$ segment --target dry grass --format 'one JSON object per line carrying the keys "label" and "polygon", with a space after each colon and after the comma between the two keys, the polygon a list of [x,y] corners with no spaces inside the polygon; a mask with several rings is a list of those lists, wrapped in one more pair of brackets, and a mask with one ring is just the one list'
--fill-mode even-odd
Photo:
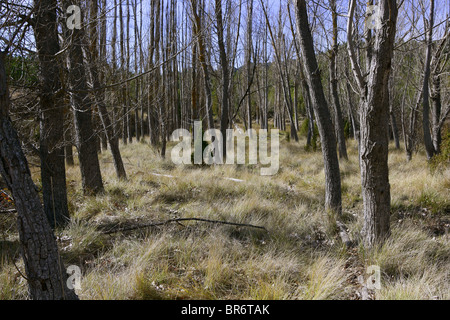
{"label": "dry grass", "polygon": [[[390,177],[392,200],[392,236],[384,246],[367,251],[360,247],[353,255],[342,246],[324,210],[324,179],[322,155],[318,152],[305,152],[303,139],[300,143],[281,141],[280,173],[272,177],[259,176],[259,166],[238,165],[205,167],[175,166],[170,161],[170,147],[167,153],[169,160],[159,159],[157,152],[144,143],[122,146],[122,152],[129,179],[125,181],[117,181],[109,152],[102,153],[100,159],[106,190],[104,194],[89,198],[82,195],[79,168],[68,168],[70,210],[74,219],[65,230],[57,230],[61,252],[66,264],[76,264],[83,269],[82,288],[78,293],[82,299],[348,299],[357,298],[360,286],[351,279],[355,273],[362,273],[368,265],[379,265],[382,273],[382,288],[374,293],[376,299],[449,299],[450,242],[442,230],[449,221],[450,168],[433,176],[428,168],[424,156],[418,153],[409,164],[402,152],[393,150],[390,154]],[[357,239],[362,226],[359,170],[356,147],[353,141],[349,141],[349,161],[341,161],[344,219],[353,238]],[[0,299],[21,299],[26,297],[26,285],[11,261],[13,256],[20,267],[18,255],[6,250],[5,245],[11,246],[16,235],[9,222],[1,221],[4,232],[0,258]],[[247,228],[191,222],[104,236],[99,228],[109,228],[166,220],[175,217],[195,217],[265,226],[269,232]],[[223,178],[241,179],[245,182],[230,181]]]}

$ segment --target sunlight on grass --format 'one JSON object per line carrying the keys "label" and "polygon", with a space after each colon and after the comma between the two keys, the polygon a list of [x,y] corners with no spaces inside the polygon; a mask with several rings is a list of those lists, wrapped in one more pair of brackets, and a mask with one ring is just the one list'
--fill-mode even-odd
{"label": "sunlight on grass", "polygon": [[[350,253],[344,249],[324,208],[324,182],[323,159],[320,152],[305,152],[303,137],[299,143],[283,141],[281,145],[281,166],[278,175],[265,177],[259,175],[259,166],[232,165],[226,166],[174,166],[169,159],[161,160],[156,150],[143,143],[120,146],[129,179],[124,182],[116,178],[110,152],[99,155],[106,192],[93,198],[82,195],[79,168],[71,167],[67,170],[71,223],[63,230],[57,230],[58,242],[65,264],[77,264],[83,269],[82,286],[78,293],[82,299],[130,299],[147,300],[170,299],[348,299],[361,289],[351,281],[347,263]],[[375,299],[449,299],[450,244],[443,227],[448,221],[450,169],[432,175],[422,154],[416,154],[411,162],[406,162],[403,152],[393,151],[389,156],[392,203],[392,235],[384,245],[367,251],[359,247],[353,257],[359,263],[358,268],[379,265],[382,273],[382,289],[376,292]],[[359,240],[363,220],[360,178],[356,142],[348,141],[349,161],[341,161],[343,212],[342,218],[352,239]],[[3,259],[0,266],[0,299],[26,299],[26,284],[11,263]],[[139,229],[129,232],[105,235],[101,232],[122,225],[133,227],[141,224],[186,217],[193,217],[263,226],[268,231],[198,222],[188,222]],[[2,222],[4,229],[11,230],[11,222]]]}

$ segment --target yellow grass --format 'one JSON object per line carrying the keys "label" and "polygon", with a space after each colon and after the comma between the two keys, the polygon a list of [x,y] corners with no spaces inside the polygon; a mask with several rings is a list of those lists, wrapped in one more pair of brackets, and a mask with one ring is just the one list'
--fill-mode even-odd
{"label": "yellow grass", "polygon": [[[350,280],[356,271],[364,273],[366,266],[379,265],[381,270],[381,289],[374,292],[375,299],[449,299],[450,241],[437,227],[449,220],[450,168],[432,175],[423,155],[418,153],[408,164],[402,151],[391,150],[389,159],[392,202],[392,235],[385,245],[369,250],[359,247],[352,253],[345,249],[330,224],[323,207],[324,197],[323,159],[320,152],[305,152],[304,142],[281,141],[280,173],[271,177],[259,176],[259,166],[235,165],[203,167],[172,165],[169,147],[165,161],[147,143],[137,143],[120,147],[129,179],[125,181],[117,180],[109,151],[102,153],[100,159],[106,192],[95,197],[83,197],[78,166],[68,168],[69,203],[73,222],[64,230],[57,230],[61,252],[66,265],[75,264],[83,269],[81,288],[77,293],[83,299],[351,299],[362,288]],[[359,169],[355,141],[348,141],[349,161],[341,161],[344,220],[353,239],[358,239],[362,224]],[[12,263],[12,257],[19,266],[21,261],[17,253],[13,254],[2,245],[0,249],[0,299],[26,298],[26,285]],[[249,228],[194,222],[190,222],[109,235],[102,234],[99,227],[110,228],[121,224],[128,225],[161,221],[177,217],[195,217],[264,226],[269,232]],[[5,234],[2,243],[8,244],[17,236],[10,220],[0,222]],[[39,171],[33,170],[35,180],[39,184]],[[230,181],[223,178],[241,179],[245,182]],[[175,177],[159,176],[152,173]]]}

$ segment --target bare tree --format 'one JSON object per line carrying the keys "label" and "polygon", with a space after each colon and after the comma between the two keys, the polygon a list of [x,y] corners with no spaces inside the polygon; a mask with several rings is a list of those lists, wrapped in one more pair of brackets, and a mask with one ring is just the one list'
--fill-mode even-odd
{"label": "bare tree", "polygon": [[434,0],[430,0],[430,13],[429,20],[425,20],[425,12],[424,15],[424,24],[427,26],[426,31],[426,55],[424,64],[422,96],[423,100],[422,105],[422,120],[424,139],[425,148],[428,160],[429,160],[434,156],[435,152],[431,136],[430,125],[430,112],[429,83],[431,72],[432,46],[433,40],[434,12],[435,2]]}
{"label": "bare tree", "polygon": [[[247,77],[246,79],[247,83],[247,87],[251,86],[253,78],[252,76],[251,61],[253,46],[253,41],[252,37],[253,33],[252,29],[253,23],[253,0],[247,0],[247,25],[246,48],[246,67]],[[246,102],[247,106],[247,127],[249,130],[252,129],[252,115],[251,98],[251,94],[247,94],[247,98]]]}
{"label": "bare tree", "polygon": [[96,194],[104,190],[96,146],[94,138],[95,134],[93,130],[92,117],[92,102],[88,94],[88,79],[84,63],[83,48],[87,44],[82,29],[77,29],[69,30],[64,26],[65,29],[67,50],[67,65],[69,77],[70,93],[71,101],[74,117],[76,135],[76,139],[80,164],[80,168],[82,179],[83,190],[85,194]]}
{"label": "bare tree", "polygon": [[205,38],[204,33],[206,32],[202,27],[202,21],[200,15],[204,10],[200,5],[197,0],[190,0],[192,17],[193,19],[193,32],[197,40],[198,50],[198,56],[203,73],[204,83],[204,87],[206,99],[206,114],[208,129],[214,129],[214,124],[212,110],[212,95],[211,90],[210,75],[207,62],[207,55],[205,43]]}
{"label": "bare tree", "polygon": [[[261,4],[263,9],[264,16],[268,27],[268,30],[274,51],[278,73],[280,80],[281,89],[284,97],[285,106],[287,110],[290,119],[291,127],[291,136],[297,141],[299,140],[297,132],[295,129],[293,113],[291,93],[290,90],[289,79],[286,72],[286,69],[283,69],[280,50],[278,49],[276,44],[277,42],[273,34],[268,15],[267,10],[262,0],[261,0]],[[278,32],[282,32],[280,27]]]}
{"label": "bare tree", "polygon": [[57,0],[35,1],[36,16],[33,24],[40,67],[39,71],[41,87],[40,94],[40,141],[41,175],[43,192],[44,210],[52,227],[66,225],[70,218],[68,208],[63,140],[64,136],[64,111],[61,79],[60,78],[62,67],[60,61],[55,56],[60,50],[57,31]]}
{"label": "bare tree", "polygon": [[337,68],[338,40],[338,16],[336,8],[336,0],[329,0],[330,6],[332,13],[333,39],[332,48],[330,52],[329,58],[330,62],[330,80],[331,94],[333,103],[332,104],[334,108],[334,122],[338,144],[339,154],[340,158],[348,159],[345,139],[344,132],[344,128],[341,108],[339,98],[338,91]]}
{"label": "bare tree", "polygon": [[435,154],[441,154],[441,141],[442,143],[441,131],[444,125],[446,119],[450,113],[450,104],[448,103],[443,107],[442,103],[441,84],[441,77],[444,72],[446,65],[450,59],[450,23],[447,23],[445,35],[441,41],[439,46],[434,55],[431,64],[432,68],[431,85],[431,93],[430,97],[432,102],[431,113],[432,133],[433,145]]}
{"label": "bare tree", "polygon": [[380,0],[379,5],[379,18],[381,22],[380,28],[376,31],[373,48],[367,60],[370,66],[367,82],[363,76],[353,47],[353,17],[356,4],[356,0],[351,0],[349,7],[349,18],[347,28],[348,49],[361,100],[361,107],[360,124],[361,128],[360,149],[360,158],[364,220],[363,232],[365,245],[370,247],[382,242],[390,235],[390,191],[388,161],[388,153],[389,107],[386,102],[388,92],[387,87],[390,75],[396,30],[396,25],[398,10],[396,0]]}
{"label": "bare tree", "polygon": [[[108,113],[105,101],[105,93],[100,82],[99,72],[96,64],[93,60],[90,51],[83,47],[86,58],[86,69],[91,81],[94,92],[93,97],[97,106],[103,130],[105,131],[106,137],[110,147],[116,172],[119,179],[126,179],[126,173],[121,155],[120,153],[118,136],[114,132],[113,124]],[[83,39],[83,29],[80,29],[81,36]]]}
{"label": "bare tree", "polygon": [[310,89],[312,106],[313,106],[321,141],[324,162],[325,180],[325,204],[326,208],[340,214],[342,209],[341,196],[341,183],[335,136],[334,131],[328,129],[333,127],[331,117],[325,97],[320,76],[320,70],[315,56],[313,40],[311,33],[309,24],[306,4],[305,0],[296,0],[296,7],[297,34],[299,38],[299,43],[303,54],[302,59],[306,72],[306,78]]}
{"label": "bare tree", "polygon": [[[226,53],[224,37],[224,29],[222,13],[222,0],[215,0],[215,11],[217,26],[217,30],[219,50],[220,62],[222,73],[222,101],[221,124],[221,132],[223,137],[226,137],[226,131],[228,127],[229,113],[229,95],[228,91],[229,87],[229,73],[227,53]],[[222,149],[224,158],[226,155],[226,139],[223,139]],[[251,120],[251,116],[249,119]]]}

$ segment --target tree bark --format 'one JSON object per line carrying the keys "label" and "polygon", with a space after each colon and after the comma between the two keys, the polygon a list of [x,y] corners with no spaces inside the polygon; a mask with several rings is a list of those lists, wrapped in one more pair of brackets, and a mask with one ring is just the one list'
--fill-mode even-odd
{"label": "tree bark", "polygon": [[325,97],[321,81],[320,73],[315,54],[313,41],[308,20],[306,4],[305,0],[296,0],[296,15],[298,35],[300,42],[300,47],[303,53],[302,60],[306,70],[306,78],[310,87],[311,97],[321,141],[324,162],[325,180],[325,204],[326,208],[340,214],[342,209],[341,198],[341,185],[339,165],[336,148],[336,140],[334,131],[328,129],[333,127],[331,117]]}
{"label": "tree bark", "polygon": [[441,108],[442,104],[441,99],[441,85],[440,74],[435,74],[432,78],[432,88],[431,93],[432,107],[431,111],[432,119],[432,139],[434,151],[437,155],[441,153],[441,140],[442,142],[441,133],[441,128],[440,124],[441,114]]}
{"label": "tree bark", "polygon": [[64,112],[62,95],[60,91],[62,87],[60,79],[61,69],[60,61],[55,56],[60,50],[57,31],[57,0],[52,0],[35,1],[36,16],[34,25],[34,32],[38,54],[40,70],[40,82],[41,86],[39,103],[40,107],[40,147],[41,169],[44,209],[51,226],[64,226],[69,220],[69,214],[67,200],[64,148]]}
{"label": "tree bark", "polygon": [[[126,53],[126,63],[125,78],[129,78],[130,74],[130,61],[131,57],[130,44],[130,21],[131,15],[130,8],[130,4],[129,0],[126,0],[126,5],[127,9],[126,14]],[[126,110],[125,114],[127,133],[128,140],[130,144],[133,142],[133,135],[131,121],[132,116],[131,103],[131,95],[129,81],[127,81],[125,85],[126,99]]]}
{"label": "tree bark", "polygon": [[[118,2],[119,12],[119,26],[120,30],[119,34],[120,42],[120,79],[125,81],[126,75],[126,53],[125,46],[124,33],[124,29],[128,27],[124,26],[123,15],[123,6],[121,0]],[[128,143],[128,138],[127,117],[128,113],[127,106],[127,86],[123,85],[122,84],[120,92],[120,102],[122,105],[122,115],[121,119],[122,125],[122,140],[125,145]]]}
{"label": "tree bark", "polygon": [[[381,22],[381,27],[376,33],[367,83],[363,79],[358,65],[354,64],[356,57],[351,57],[353,70],[361,93],[360,138],[360,159],[362,190],[364,220],[363,231],[365,247],[371,247],[377,244],[383,243],[390,234],[390,190],[388,165],[389,123],[389,107],[387,103],[388,85],[390,74],[396,30],[396,24],[398,11],[396,0],[382,0],[378,3]],[[350,7],[348,30],[351,35],[351,28],[356,1],[352,0]],[[349,52],[353,55],[352,43],[349,42]]]}
{"label": "tree bark", "polygon": [[35,185],[31,178],[27,160],[22,150],[21,145],[8,113],[10,101],[4,62],[4,53],[0,51],[0,172],[13,196],[17,213],[17,225],[21,247],[21,253],[24,263],[28,286],[29,297],[34,300],[78,300],[76,293],[66,287],[67,275],[65,269],[58,252],[58,248],[51,228],[43,208]]}
{"label": "tree bark", "polygon": [[198,49],[199,57],[200,64],[203,72],[204,82],[204,86],[206,101],[206,115],[207,119],[208,129],[214,129],[214,124],[212,110],[212,98],[210,78],[206,56],[207,55],[205,45],[204,38],[203,34],[204,30],[202,30],[201,20],[197,10],[201,10],[198,6],[197,0],[191,0],[191,4],[193,17],[194,21],[193,23],[194,27],[194,33],[197,38]]}
{"label": "tree bark", "polygon": [[[252,23],[253,11],[253,0],[247,0],[247,23],[246,54],[246,70],[247,74],[246,77],[247,87],[250,87],[252,83],[251,61],[252,51],[252,41],[253,43],[252,36],[252,29],[253,21]],[[252,117],[251,96],[250,89],[246,99],[247,109],[247,128],[248,130],[252,129]]]}
{"label": "tree bark", "polygon": [[[357,122],[354,112],[354,107],[352,98],[351,89],[349,82],[348,70],[345,70],[347,80],[346,83],[346,89],[348,100],[348,104],[349,110],[348,110],[352,125],[354,139],[359,143],[360,139],[359,138],[359,125]],[[359,151],[359,146],[358,149]]]}
{"label": "tree bark", "polygon": [[390,123],[394,141],[395,145],[395,147],[398,151],[400,149],[400,145],[398,128],[396,118],[395,113],[393,109],[393,105],[391,100],[390,97],[390,91],[388,87],[388,91],[389,109]]}
{"label": "tree bark", "polygon": [[422,88],[423,94],[422,123],[423,127],[424,141],[426,153],[428,160],[429,160],[434,156],[435,152],[431,136],[430,125],[430,115],[429,117],[430,110],[429,83],[431,72],[432,45],[433,40],[432,37],[434,22],[434,0],[430,0],[430,17],[429,21],[426,21],[427,26],[426,43],[427,43],[426,56],[424,66],[423,89]]}
{"label": "tree bark", "polygon": [[84,193],[88,195],[94,195],[104,190],[95,140],[95,134],[93,130],[92,117],[92,109],[93,105],[88,94],[87,78],[84,64],[83,51],[82,49],[84,45],[83,30],[73,29],[70,35],[67,31],[67,40],[71,42],[68,47],[68,54],[67,61],[69,73],[70,94],[74,115],[76,138],[76,142],[78,150],[83,189]]}
{"label": "tree bark", "polygon": [[71,132],[72,130],[71,126],[68,126],[64,131],[65,151],[65,157],[66,165],[69,166],[74,166],[73,147],[72,136]]}
{"label": "tree bark", "polygon": [[[137,0],[134,0],[132,3],[133,8],[134,24],[134,66],[135,74],[138,74],[138,48],[140,41],[138,38],[139,30],[138,26],[137,9]],[[139,118],[139,109],[138,107],[140,98],[139,100],[140,89],[139,91],[140,83],[140,79],[136,79],[135,84],[135,95],[134,118],[134,129],[137,142],[140,142],[140,138],[141,132],[139,126],[140,123]]]}
{"label": "tree bark", "polygon": [[337,12],[336,9],[336,0],[330,0],[330,5],[332,12],[333,36],[333,46],[330,53],[330,80],[331,94],[333,103],[332,104],[334,108],[334,122],[337,139],[338,143],[339,157],[341,158],[348,159],[347,151],[344,132],[344,128],[341,108],[339,98],[338,91],[337,68],[338,38]]}
{"label": "tree bark", "polygon": [[229,109],[229,95],[228,91],[229,85],[229,77],[228,62],[227,55],[225,49],[224,34],[223,36],[224,30],[222,14],[221,0],[215,0],[215,9],[217,24],[217,29],[219,49],[220,61],[222,72],[222,101],[221,124],[221,131],[223,139],[222,148],[224,158],[226,155],[226,131],[228,127]]}

